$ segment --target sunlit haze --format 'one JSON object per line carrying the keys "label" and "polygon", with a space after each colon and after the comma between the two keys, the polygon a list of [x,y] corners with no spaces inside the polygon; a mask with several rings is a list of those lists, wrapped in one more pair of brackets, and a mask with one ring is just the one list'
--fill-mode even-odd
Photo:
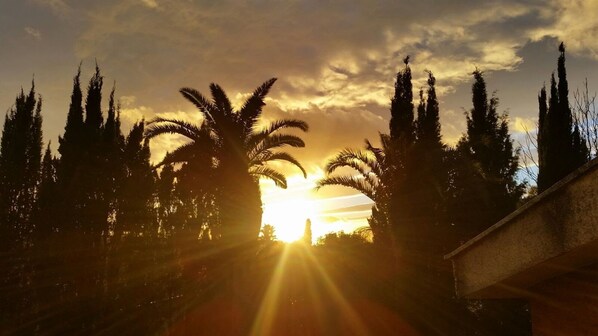
{"label": "sunlit haze", "polygon": [[[328,233],[341,231],[350,232],[359,227],[366,226],[367,222],[366,218],[370,215],[368,199],[360,195],[348,196],[354,200],[348,200],[346,196],[334,197],[322,197],[319,191],[315,190],[315,180],[322,177],[321,172],[311,174],[305,179],[301,176],[292,176],[289,180],[289,188],[285,190],[278,189],[271,183],[263,181],[262,185],[264,205],[263,223],[272,225],[275,229],[275,233],[278,240],[289,242],[296,241],[302,237],[307,219],[311,220],[312,226],[312,242],[316,243],[318,238]],[[347,211],[347,207],[353,204],[365,204],[359,211]]]}

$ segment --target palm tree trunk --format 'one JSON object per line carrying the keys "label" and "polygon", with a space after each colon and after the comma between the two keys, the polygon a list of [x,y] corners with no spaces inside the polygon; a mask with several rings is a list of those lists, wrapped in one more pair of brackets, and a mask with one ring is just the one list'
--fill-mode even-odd
{"label": "palm tree trunk", "polygon": [[228,243],[236,245],[250,242],[257,239],[261,225],[262,210],[261,203],[261,195],[258,182],[245,171],[237,171],[233,174],[225,174],[223,184],[220,190],[220,212],[222,239]]}

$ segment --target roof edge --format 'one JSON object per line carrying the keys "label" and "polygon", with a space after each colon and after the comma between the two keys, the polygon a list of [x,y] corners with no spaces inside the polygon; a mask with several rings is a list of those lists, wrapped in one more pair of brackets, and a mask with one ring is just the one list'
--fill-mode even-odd
{"label": "roof edge", "polygon": [[499,229],[518,216],[550,196],[563,187],[587,172],[597,167],[598,167],[598,157],[597,157],[578,168],[553,185],[549,188],[532,199],[505,217],[476,236],[466,242],[448,254],[444,255],[444,260],[448,260],[453,258],[471,247],[493,232]]}

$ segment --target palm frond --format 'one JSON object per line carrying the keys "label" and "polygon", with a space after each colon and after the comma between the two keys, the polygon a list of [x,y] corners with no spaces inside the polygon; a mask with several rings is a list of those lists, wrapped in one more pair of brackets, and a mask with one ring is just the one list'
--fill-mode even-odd
{"label": "palm frond", "polygon": [[152,123],[154,124],[149,124],[144,133],[145,138],[150,139],[159,135],[166,134],[176,134],[184,136],[194,141],[198,139],[199,135],[187,128],[177,124],[169,123]]}
{"label": "palm frond", "polygon": [[271,134],[280,129],[287,128],[296,128],[306,132],[309,130],[309,125],[304,121],[297,119],[280,119],[274,121],[266,127],[267,133]]}
{"label": "palm frond", "polygon": [[158,168],[164,165],[175,163],[180,163],[187,162],[193,157],[194,151],[198,149],[196,143],[190,142],[179,147],[172,152],[167,153],[162,161],[153,167]]}
{"label": "palm frond", "polygon": [[248,98],[242,107],[239,113],[241,119],[247,132],[248,132],[252,129],[260,115],[263,107],[265,105],[264,100],[270,89],[277,79],[275,78],[271,78],[265,82],[254,91],[252,95]]}
{"label": "palm frond", "polygon": [[333,173],[336,169],[347,166],[357,170],[363,175],[368,175],[368,171],[375,171],[377,167],[378,163],[373,157],[366,152],[359,150],[355,150],[348,148],[342,150],[334,157],[328,162],[325,168],[326,173],[329,174]]}
{"label": "palm frond", "polygon": [[299,137],[294,135],[284,134],[272,134],[263,139],[253,147],[248,147],[248,155],[251,161],[253,159],[262,152],[266,150],[269,150],[287,145],[293,147],[305,147],[304,141]]}
{"label": "palm frond", "polygon": [[[361,161],[353,159],[354,160],[348,160],[341,162],[337,162],[329,161],[325,168],[326,174],[331,174],[335,170],[339,168],[344,167],[351,168],[359,173],[361,177],[365,179],[371,186],[377,187],[379,183],[379,176],[373,169],[378,167],[372,167],[365,164]],[[331,165],[335,165],[333,169],[328,169]]]}
{"label": "palm frond", "polygon": [[174,119],[168,118],[156,117],[147,123],[147,125],[150,125],[164,123],[169,123],[178,125],[187,129],[193,133],[196,134],[201,135],[201,134],[206,132],[206,128],[202,127],[203,123],[198,126],[187,121],[180,119]]}
{"label": "palm frond", "polygon": [[248,148],[252,148],[265,138],[281,129],[290,128],[296,128],[306,132],[308,131],[309,127],[307,123],[303,121],[296,119],[281,119],[273,122],[263,129],[253,133],[247,137],[246,144]]}
{"label": "palm frond", "polygon": [[198,91],[192,88],[183,88],[179,90],[179,91],[183,96],[192,103],[207,117],[206,119],[211,123],[215,122],[214,117],[212,113],[215,109],[214,105],[204,96]]}
{"label": "palm frond", "polygon": [[209,85],[213,98],[213,105],[217,107],[225,115],[232,115],[232,105],[228,97],[222,88],[217,84],[213,83]]}
{"label": "palm frond", "polygon": [[249,168],[249,173],[253,176],[260,177],[264,177],[269,179],[273,181],[279,187],[285,189],[287,188],[287,182],[285,176],[281,173],[269,167],[263,166],[254,166]]}
{"label": "palm frond", "polygon": [[376,202],[376,192],[373,186],[368,183],[364,179],[353,176],[335,176],[331,177],[326,177],[321,179],[317,181],[316,186],[316,190],[319,190],[321,187],[326,186],[336,185],[348,187],[358,191],[366,196],[375,202]]}
{"label": "palm frond", "polygon": [[260,155],[255,159],[250,162],[250,165],[259,165],[264,164],[270,161],[285,161],[290,163],[299,168],[303,172],[304,177],[308,177],[306,171],[299,161],[291,155],[285,152],[279,152],[273,153],[270,151],[264,151],[262,156]]}

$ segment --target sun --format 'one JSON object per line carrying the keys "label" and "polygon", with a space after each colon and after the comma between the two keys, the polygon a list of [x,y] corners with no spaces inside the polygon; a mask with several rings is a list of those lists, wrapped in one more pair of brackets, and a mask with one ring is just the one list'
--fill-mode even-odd
{"label": "sun", "polygon": [[307,219],[311,220],[312,236],[312,243],[316,243],[319,238],[331,232],[351,232],[359,227],[368,226],[367,219],[371,213],[356,214],[351,211],[338,211],[347,208],[362,204],[364,200],[351,195],[323,197],[315,191],[317,181],[325,175],[321,170],[307,175],[307,179],[300,175],[291,175],[288,179],[288,189],[277,188],[271,181],[261,180],[260,186],[262,193],[263,208],[262,225],[268,224],[273,226],[276,239],[285,242],[295,242],[303,237]]}
{"label": "sun", "polygon": [[286,199],[288,200],[274,201],[264,204],[263,223],[273,225],[277,239],[286,242],[291,242],[299,240],[303,237],[306,222],[308,218],[313,222],[318,216],[317,205],[315,201],[308,199]]}

